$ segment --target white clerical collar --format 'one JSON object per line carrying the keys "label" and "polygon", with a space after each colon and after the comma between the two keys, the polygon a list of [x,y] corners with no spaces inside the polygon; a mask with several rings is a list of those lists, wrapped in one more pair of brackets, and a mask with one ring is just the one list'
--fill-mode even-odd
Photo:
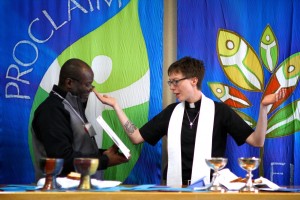
{"label": "white clerical collar", "polygon": [[189,108],[195,108],[195,104],[193,103],[189,103]]}

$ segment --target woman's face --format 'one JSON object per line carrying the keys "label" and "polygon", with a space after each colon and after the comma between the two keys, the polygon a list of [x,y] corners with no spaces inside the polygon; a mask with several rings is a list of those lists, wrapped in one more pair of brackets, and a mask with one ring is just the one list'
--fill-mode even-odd
{"label": "woman's face", "polygon": [[179,73],[172,73],[169,75],[169,79],[168,83],[170,87],[170,89],[176,97],[180,102],[185,101],[189,102],[193,99],[194,93],[194,86],[195,86],[192,79],[194,78],[188,78],[184,76],[181,72],[177,72]]}

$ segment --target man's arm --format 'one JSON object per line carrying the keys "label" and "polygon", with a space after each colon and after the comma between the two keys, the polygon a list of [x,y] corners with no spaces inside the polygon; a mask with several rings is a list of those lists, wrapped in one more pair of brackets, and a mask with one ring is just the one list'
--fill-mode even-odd
{"label": "man's arm", "polygon": [[286,93],[286,89],[282,88],[278,93],[272,94],[265,96],[260,105],[259,115],[257,125],[255,130],[246,140],[247,143],[253,146],[260,147],[261,147],[264,145],[265,137],[267,129],[267,125],[268,121],[267,117],[268,111],[268,106],[271,104],[273,104],[284,97]]}
{"label": "man's arm", "polygon": [[144,140],[141,135],[138,128],[130,121],[122,109],[114,98],[107,95],[103,95],[99,93],[94,89],[95,90],[93,90],[96,96],[102,103],[110,106],[114,108],[115,112],[116,112],[120,122],[122,124],[123,128],[127,134],[129,138],[133,144],[138,144],[144,142]]}

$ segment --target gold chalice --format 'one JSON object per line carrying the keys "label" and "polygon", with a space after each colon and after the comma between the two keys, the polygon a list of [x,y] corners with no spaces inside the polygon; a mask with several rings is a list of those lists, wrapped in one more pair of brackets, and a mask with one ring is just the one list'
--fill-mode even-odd
{"label": "gold chalice", "polygon": [[253,176],[252,173],[253,170],[257,169],[260,163],[260,158],[253,157],[249,158],[246,158],[242,157],[238,159],[239,165],[241,168],[247,171],[247,180],[246,185],[242,188],[239,190],[242,192],[257,192],[258,190],[253,186],[252,177]]}
{"label": "gold chalice", "polygon": [[41,158],[39,162],[39,166],[45,176],[45,182],[43,188],[40,190],[44,191],[55,190],[60,188],[60,186],[57,182],[56,180],[56,176],[60,174],[63,168],[64,160],[65,159],[53,158]]}
{"label": "gold chalice", "polygon": [[89,190],[92,188],[90,176],[96,173],[99,163],[99,159],[95,158],[75,158],[74,161],[74,166],[76,171],[81,174],[80,183],[77,189],[78,190]]}
{"label": "gold chalice", "polygon": [[226,166],[228,160],[227,158],[217,157],[212,157],[214,158],[205,159],[206,163],[210,168],[214,170],[213,176],[212,180],[210,184],[211,185],[208,189],[208,190],[218,192],[224,192],[226,189],[222,186],[220,184],[218,179],[219,175],[218,171],[222,169]]}

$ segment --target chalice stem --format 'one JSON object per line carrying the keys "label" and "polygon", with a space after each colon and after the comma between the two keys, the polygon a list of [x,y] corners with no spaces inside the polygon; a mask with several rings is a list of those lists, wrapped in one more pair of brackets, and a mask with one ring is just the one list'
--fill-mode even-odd
{"label": "chalice stem", "polygon": [[84,175],[83,177],[82,175],[80,182],[79,189],[83,190],[87,190],[91,189],[91,182],[90,175]]}
{"label": "chalice stem", "polygon": [[218,178],[217,178],[219,174],[218,175],[218,171],[215,171],[213,174],[212,185],[215,186],[219,186]]}
{"label": "chalice stem", "polygon": [[247,184],[247,187],[252,188],[253,187],[252,178],[252,172],[251,169],[248,173],[248,178],[246,186]]}
{"label": "chalice stem", "polygon": [[49,190],[57,188],[54,186],[56,186],[55,177],[53,175],[47,174],[45,178],[45,183],[43,187],[43,190]]}

